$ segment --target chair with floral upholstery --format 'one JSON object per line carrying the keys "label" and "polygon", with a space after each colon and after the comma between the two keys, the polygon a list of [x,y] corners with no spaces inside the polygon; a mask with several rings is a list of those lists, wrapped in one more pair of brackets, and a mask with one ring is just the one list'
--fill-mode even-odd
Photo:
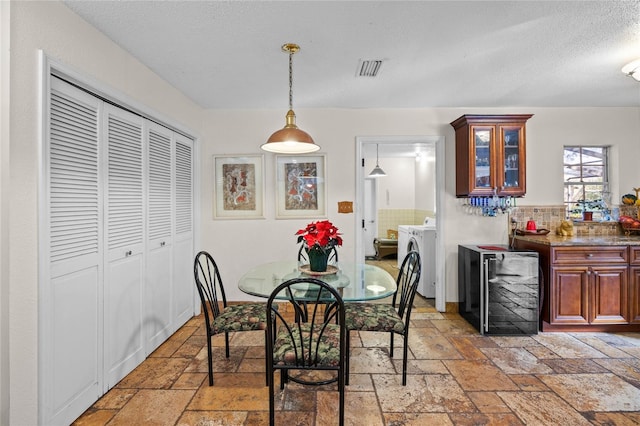
{"label": "chair with floral upholstery", "polygon": [[[415,251],[411,251],[405,256],[397,278],[397,289],[393,296],[391,304],[379,303],[359,303],[355,302],[345,304],[345,317],[347,332],[347,346],[349,350],[349,334],[350,330],[364,331],[389,332],[391,336],[390,341],[390,356],[393,357],[394,345],[394,334],[403,335],[403,362],[402,385],[406,385],[407,358],[408,352],[408,339],[410,319],[413,303],[421,271],[420,254]],[[349,353],[346,358],[346,384],[349,385]]]}
{"label": "chair with floral upholstery", "polygon": [[233,305],[228,305],[219,270],[216,263],[210,254],[204,250],[196,255],[194,263],[194,276],[201,302],[204,316],[207,336],[209,387],[213,385],[213,357],[211,339],[214,335],[225,333],[225,355],[229,359],[229,333],[236,332],[266,329],[266,303],[252,303]]}
{"label": "chair with floral upholstery", "polygon": [[[271,313],[267,318],[266,356],[267,360],[267,381],[269,385],[269,403],[270,425],[275,425],[275,371],[280,370],[280,389],[284,390],[285,384],[290,381],[305,385],[321,385],[337,382],[339,394],[339,424],[344,425],[345,361],[347,351],[343,301],[337,290],[326,283],[311,277],[290,279],[279,285],[272,293],[267,302],[267,312]],[[307,370],[321,370],[309,375]]]}

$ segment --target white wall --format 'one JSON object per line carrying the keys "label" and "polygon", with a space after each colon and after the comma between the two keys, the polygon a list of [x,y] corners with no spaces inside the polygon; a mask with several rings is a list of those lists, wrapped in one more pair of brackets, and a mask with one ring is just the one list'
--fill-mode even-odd
{"label": "white wall", "polygon": [[436,186],[435,163],[435,158],[432,156],[427,156],[425,155],[418,160],[411,160],[415,163],[416,177],[415,176],[416,185],[414,199],[415,197],[415,206],[416,210],[430,211],[435,212],[436,208],[435,191]]}
{"label": "white wall", "polygon": [[[415,187],[416,183],[415,170],[415,161],[407,158],[385,158],[380,161],[380,166],[388,176],[377,179],[377,187],[378,209],[415,209],[416,202],[415,197]],[[370,159],[374,161],[365,161],[365,169],[368,173],[375,165],[375,159]]]}
{"label": "white wall", "polygon": [[9,194],[9,176],[10,163],[9,158],[10,114],[9,107],[10,83],[9,79],[10,63],[9,57],[10,49],[10,2],[0,2],[0,425],[9,424],[9,414],[10,393],[8,377],[10,373],[9,354],[9,234],[10,227],[8,198],[1,194]]}
{"label": "white wall", "polygon": [[[445,135],[445,195],[441,213],[444,223],[446,275],[446,301],[457,301],[457,245],[467,243],[506,243],[508,228],[506,216],[491,218],[467,215],[462,212],[460,200],[455,198],[455,163],[454,132],[449,123],[464,113],[473,114],[534,113],[527,126],[527,141],[528,189],[527,196],[519,201],[519,205],[562,205],[562,144],[613,144],[621,153],[617,167],[612,170],[612,178],[629,186],[640,181],[640,169],[635,165],[640,145],[640,108],[519,108],[485,109],[463,109],[367,110],[296,110],[299,126],[311,134],[327,156],[328,202],[328,217],[343,231],[345,244],[341,249],[341,259],[352,259],[354,255],[353,243],[357,226],[353,215],[337,214],[337,201],[355,200],[356,158],[355,137],[377,135]],[[274,220],[274,156],[266,153],[266,220],[234,221],[212,220],[212,174],[211,155],[218,154],[259,152],[259,147],[272,131],[282,126],[284,111],[211,111],[206,112],[204,136],[210,143],[203,147],[202,226],[202,248],[213,252],[222,268],[231,299],[247,299],[234,285],[248,266],[295,255],[295,231],[305,225],[309,220]],[[384,170],[392,165],[385,158]]]}
{"label": "white wall", "polygon": [[[10,248],[8,266],[8,283],[2,282],[2,299],[9,297],[8,351],[10,376],[2,375],[1,382],[3,391],[8,388],[10,392],[9,425],[36,425],[38,418],[38,232],[38,183],[40,174],[39,155],[40,148],[39,129],[41,124],[39,109],[39,49],[58,61],[97,81],[114,88],[134,100],[152,108],[162,116],[171,117],[178,123],[199,133],[201,109],[80,18],[60,2],[10,2],[10,57],[2,50],[3,78],[5,73],[4,64],[11,60],[10,77],[9,124],[2,115],[2,129],[10,124],[10,134],[0,133],[3,154],[10,153],[9,171],[2,163],[2,206],[8,206],[10,232],[2,234],[2,247],[7,241]],[[6,346],[6,336],[2,335],[3,351]],[[3,29],[6,22],[3,3]],[[2,280],[5,274],[3,261]],[[8,174],[9,182],[4,180]]]}
{"label": "white wall", "polygon": [[[9,124],[3,109],[0,153],[2,164],[0,213],[8,212],[8,226],[1,228],[2,248],[9,247],[9,272],[0,272],[2,298],[10,297],[8,315],[0,313],[1,331],[8,327],[9,338],[2,334],[1,359],[9,358],[11,377],[0,377],[1,390],[9,389],[11,397],[9,424],[32,425],[37,423],[38,287],[38,224],[39,134],[38,49],[100,82],[110,86],[201,134],[201,248],[212,251],[222,268],[231,300],[248,299],[234,287],[242,272],[252,265],[297,254],[294,232],[305,225],[309,220],[274,220],[274,154],[266,154],[266,220],[213,220],[212,208],[213,178],[212,154],[260,153],[259,147],[269,135],[284,124],[285,110],[215,110],[202,112],[199,108],[58,2],[11,2],[11,57],[2,49],[3,74],[10,58],[10,77]],[[344,233],[345,242],[340,258],[353,259],[355,227],[354,215],[337,213],[337,201],[355,200],[355,137],[375,135],[442,135],[446,137],[445,192],[442,212],[446,254],[446,301],[457,300],[457,244],[471,242],[486,243],[507,242],[506,217],[486,218],[464,215],[455,196],[454,133],[449,123],[464,113],[534,113],[528,125],[528,195],[520,204],[558,204],[562,202],[562,145],[569,143],[595,144],[612,143],[619,158],[611,178],[621,182],[621,193],[640,184],[640,170],[637,166],[640,146],[640,108],[514,108],[486,109],[359,110],[297,110],[298,124],[312,135],[327,154],[328,216]],[[638,84],[629,79],[630,90],[640,90]],[[10,158],[8,166],[3,157],[8,154]]]}

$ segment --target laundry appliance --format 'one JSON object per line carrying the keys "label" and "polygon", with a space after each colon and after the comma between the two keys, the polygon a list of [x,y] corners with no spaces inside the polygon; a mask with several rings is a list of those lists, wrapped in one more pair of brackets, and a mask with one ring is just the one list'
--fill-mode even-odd
{"label": "laundry appliance", "polygon": [[420,254],[421,264],[421,274],[417,289],[418,293],[427,298],[435,298],[435,259],[436,233],[435,222],[431,219],[427,218],[424,225],[399,225],[398,230],[398,267],[400,268],[406,254],[410,251],[416,251]]}

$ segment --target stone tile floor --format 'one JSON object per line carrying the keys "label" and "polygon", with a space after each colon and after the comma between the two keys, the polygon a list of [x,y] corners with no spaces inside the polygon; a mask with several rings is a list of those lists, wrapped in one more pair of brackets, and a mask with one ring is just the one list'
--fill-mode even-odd
{"label": "stone tile floor", "polygon": [[[350,384],[347,388],[345,419],[347,425],[635,425],[640,424],[640,333],[544,333],[532,336],[482,337],[460,315],[436,312],[429,300],[421,299],[415,303],[409,339],[410,348],[407,386],[401,386],[402,350],[397,350],[393,360],[388,356],[388,334],[368,332],[352,334]],[[206,343],[203,318],[199,316],[191,319],[140,365],[77,419],[75,425],[268,425],[268,394],[264,374],[264,333],[244,332],[231,335],[231,358],[225,359],[223,335],[214,337],[214,387],[208,387]],[[292,383],[283,391],[276,390],[276,423],[284,425],[337,425],[338,394],[334,385],[305,387]],[[401,337],[396,337],[396,348],[402,348]]]}
{"label": "stone tile floor", "polygon": [[[475,425],[480,424],[529,425],[640,425],[640,333],[547,333],[523,337],[482,337],[456,314],[440,313],[425,303],[419,303],[412,315],[408,384],[401,387],[401,349],[391,361],[388,355],[388,335],[368,332],[352,335],[351,374],[346,396],[346,423],[352,425]],[[264,336],[262,332],[245,332],[232,335],[230,359],[225,358],[223,336],[215,336],[214,387],[208,387],[205,340],[202,317],[194,317],[160,347],[146,360],[92,406],[73,424],[82,425],[260,425],[268,424],[268,391],[264,383]],[[282,392],[277,392],[277,423],[293,425],[331,425],[337,422],[337,394],[334,385],[307,387],[291,384]]]}

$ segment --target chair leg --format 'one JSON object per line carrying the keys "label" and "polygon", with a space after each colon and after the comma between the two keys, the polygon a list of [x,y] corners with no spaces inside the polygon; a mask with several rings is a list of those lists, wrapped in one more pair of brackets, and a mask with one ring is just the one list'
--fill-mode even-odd
{"label": "chair leg", "polygon": [[[265,352],[265,368],[266,386],[269,386],[269,372],[267,355]],[[268,334],[266,330],[265,331],[265,343],[268,336]],[[265,351],[267,347],[268,348],[269,345],[265,345]]]}
{"label": "chair leg", "polygon": [[207,338],[208,342],[207,346],[208,354],[208,362],[209,382],[209,386],[213,386],[213,370],[212,357],[211,336],[207,334]]}
{"label": "chair leg", "polygon": [[[344,425],[345,397],[345,375],[348,379],[348,371],[344,372],[340,370],[338,379],[339,401],[339,425],[342,426]],[[348,357],[348,350],[347,355]]]}
{"label": "chair leg", "polygon": [[225,350],[226,358],[228,358],[230,357],[229,344],[229,333],[227,332],[225,332]]}
{"label": "chair leg", "polygon": [[390,333],[390,356],[392,359],[394,352],[394,333],[392,330]]}
{"label": "chair leg", "polygon": [[345,373],[344,371],[345,379],[345,384],[349,386],[349,376],[350,370],[349,370],[350,348],[350,331],[348,330],[347,329],[345,338],[346,342],[345,368]]}
{"label": "chair leg", "polygon": [[406,387],[407,377],[407,366],[408,360],[407,362],[408,348],[408,332],[403,335],[404,342],[403,359],[402,385]]}
{"label": "chair leg", "polygon": [[270,379],[268,377],[269,393],[269,422],[270,426],[275,426],[275,403],[274,399],[275,395],[274,386],[274,381],[275,379],[273,371],[267,371],[267,377],[271,376]]}

